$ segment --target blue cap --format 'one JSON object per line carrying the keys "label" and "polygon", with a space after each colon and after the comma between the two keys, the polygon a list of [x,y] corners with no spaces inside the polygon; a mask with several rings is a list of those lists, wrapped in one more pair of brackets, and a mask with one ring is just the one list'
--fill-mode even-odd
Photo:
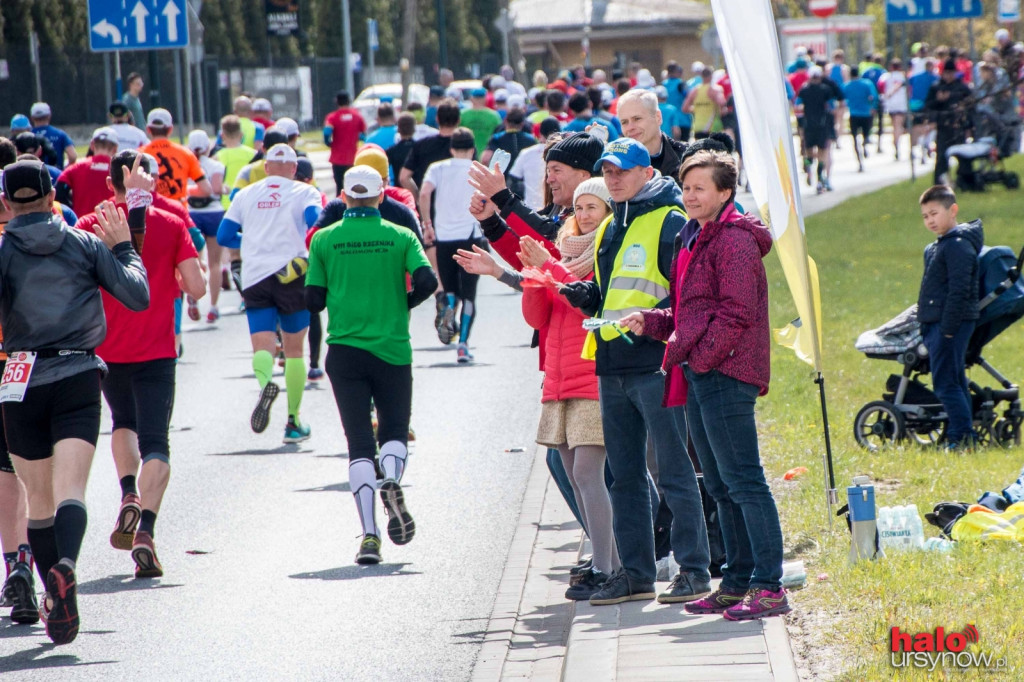
{"label": "blue cap", "polygon": [[13,129],[31,129],[31,124],[27,116],[20,114],[16,114],[11,118],[10,127]]}
{"label": "blue cap", "polygon": [[594,166],[594,171],[599,171],[604,162],[611,163],[623,170],[627,170],[638,167],[647,167],[651,165],[650,155],[645,146],[639,142],[630,138],[623,137],[610,142],[605,146],[603,154]]}
{"label": "blue cap", "polygon": [[380,104],[381,103],[391,103],[394,101],[394,97],[390,95],[382,95],[379,99]]}
{"label": "blue cap", "polygon": [[470,93],[471,97],[486,97],[487,93],[486,89],[482,87],[473,89]]}

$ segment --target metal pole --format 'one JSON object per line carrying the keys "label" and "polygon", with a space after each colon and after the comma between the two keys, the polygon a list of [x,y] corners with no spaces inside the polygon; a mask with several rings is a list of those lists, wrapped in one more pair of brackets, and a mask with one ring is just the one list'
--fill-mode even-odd
{"label": "metal pole", "polygon": [[103,59],[104,83],[104,98],[109,99],[112,88],[110,69],[111,66],[110,61],[110,56],[108,52],[103,52]]}
{"label": "metal pole", "polygon": [[114,99],[120,100],[123,94],[123,84],[120,55],[120,51],[115,51],[115,67],[116,89],[116,98]]}
{"label": "metal pole", "polygon": [[197,89],[199,113],[198,120],[201,125],[206,123],[208,113],[206,108],[205,93],[205,84],[202,71],[202,64],[198,62],[193,65],[196,72],[195,77],[197,85]]}
{"label": "metal pole", "polygon": [[367,42],[368,64],[368,72],[367,85],[373,85],[376,83],[375,72],[375,51],[371,35],[372,31],[373,19],[369,18],[366,20],[367,28]]}
{"label": "metal pole", "polygon": [[150,109],[160,107],[160,71],[157,51],[151,50],[149,53],[149,67],[150,75],[149,79],[150,85]]}
{"label": "metal pole", "polygon": [[39,44],[37,35],[34,31],[30,33],[30,57],[34,72],[35,97],[36,101],[43,101],[39,57]]}
{"label": "metal pole", "polygon": [[439,67],[446,68],[449,66],[448,61],[448,53],[446,29],[446,14],[444,0],[436,0],[436,11],[438,24],[439,44]]}
{"label": "metal pole", "polygon": [[175,89],[176,101],[176,119],[178,122],[177,130],[179,143],[184,144],[184,129],[183,100],[181,70],[181,50],[173,50],[174,56]]}
{"label": "metal pole", "polygon": [[825,442],[825,451],[823,455],[826,490],[826,508],[830,529],[832,525],[832,505],[838,503],[838,495],[835,484],[832,453],[825,387],[824,375],[819,372],[815,381],[819,388],[819,394],[823,419]]}
{"label": "metal pole", "polygon": [[191,55],[189,48],[184,48],[183,50],[185,57],[185,101],[186,115],[185,119],[188,123],[189,130],[193,130],[195,120],[194,116],[193,99],[193,85]]}
{"label": "metal pole", "polygon": [[977,60],[975,41],[975,35],[974,18],[968,18],[968,34],[969,52],[972,62]]}
{"label": "metal pole", "polygon": [[346,90],[354,100],[356,94],[354,91],[354,78],[352,70],[351,57],[352,50],[351,29],[350,4],[349,0],[341,0],[341,4],[343,28],[343,56],[345,68],[345,78]]}

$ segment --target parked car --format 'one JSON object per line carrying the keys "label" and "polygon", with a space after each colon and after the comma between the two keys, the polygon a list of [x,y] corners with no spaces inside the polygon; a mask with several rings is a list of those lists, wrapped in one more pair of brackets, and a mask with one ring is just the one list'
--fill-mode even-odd
{"label": "parked car", "polygon": [[[370,127],[375,125],[378,106],[380,105],[382,98],[390,98],[398,113],[402,108],[402,87],[401,83],[375,84],[366,88],[355,99],[352,106],[358,110]],[[420,102],[425,106],[429,98],[429,88],[421,84],[411,84],[409,88],[409,100],[415,102]]]}

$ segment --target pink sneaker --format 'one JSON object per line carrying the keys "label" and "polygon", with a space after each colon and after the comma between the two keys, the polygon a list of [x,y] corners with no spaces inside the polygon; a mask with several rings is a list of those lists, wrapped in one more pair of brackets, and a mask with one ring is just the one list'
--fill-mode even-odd
{"label": "pink sneaker", "polygon": [[751,620],[758,619],[769,616],[784,614],[791,611],[784,587],[777,592],[760,589],[752,589],[747,592],[742,602],[725,610],[723,614],[724,618],[732,621]]}
{"label": "pink sneaker", "polygon": [[728,609],[742,603],[745,595],[743,592],[735,593],[718,588],[711,594],[701,599],[687,603],[683,607],[687,613],[696,614],[705,614],[722,613]]}

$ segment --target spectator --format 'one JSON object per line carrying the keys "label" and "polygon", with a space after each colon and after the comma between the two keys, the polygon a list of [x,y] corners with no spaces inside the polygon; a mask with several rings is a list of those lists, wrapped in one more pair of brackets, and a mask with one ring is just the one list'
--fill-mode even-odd
{"label": "spectator", "polygon": [[125,91],[121,98],[121,102],[127,107],[131,117],[130,123],[145,133],[145,114],[139,96],[145,83],[138,72],[130,72],[125,80]]}
{"label": "spectator", "polygon": [[675,180],[681,161],[681,156],[686,148],[685,144],[669,137],[661,131],[662,117],[656,96],[653,92],[636,89],[628,92],[619,99],[618,115],[625,136],[636,140],[642,143],[651,157],[651,165],[665,177]]}
{"label": "spectator", "polygon": [[959,79],[955,62],[950,59],[945,62],[940,80],[932,85],[928,91],[925,107],[934,117],[936,125],[936,155],[934,173],[934,185],[948,184],[948,174],[949,166],[946,151],[950,146],[964,142],[966,138],[966,131],[969,120],[967,108],[971,94],[970,88]]}

